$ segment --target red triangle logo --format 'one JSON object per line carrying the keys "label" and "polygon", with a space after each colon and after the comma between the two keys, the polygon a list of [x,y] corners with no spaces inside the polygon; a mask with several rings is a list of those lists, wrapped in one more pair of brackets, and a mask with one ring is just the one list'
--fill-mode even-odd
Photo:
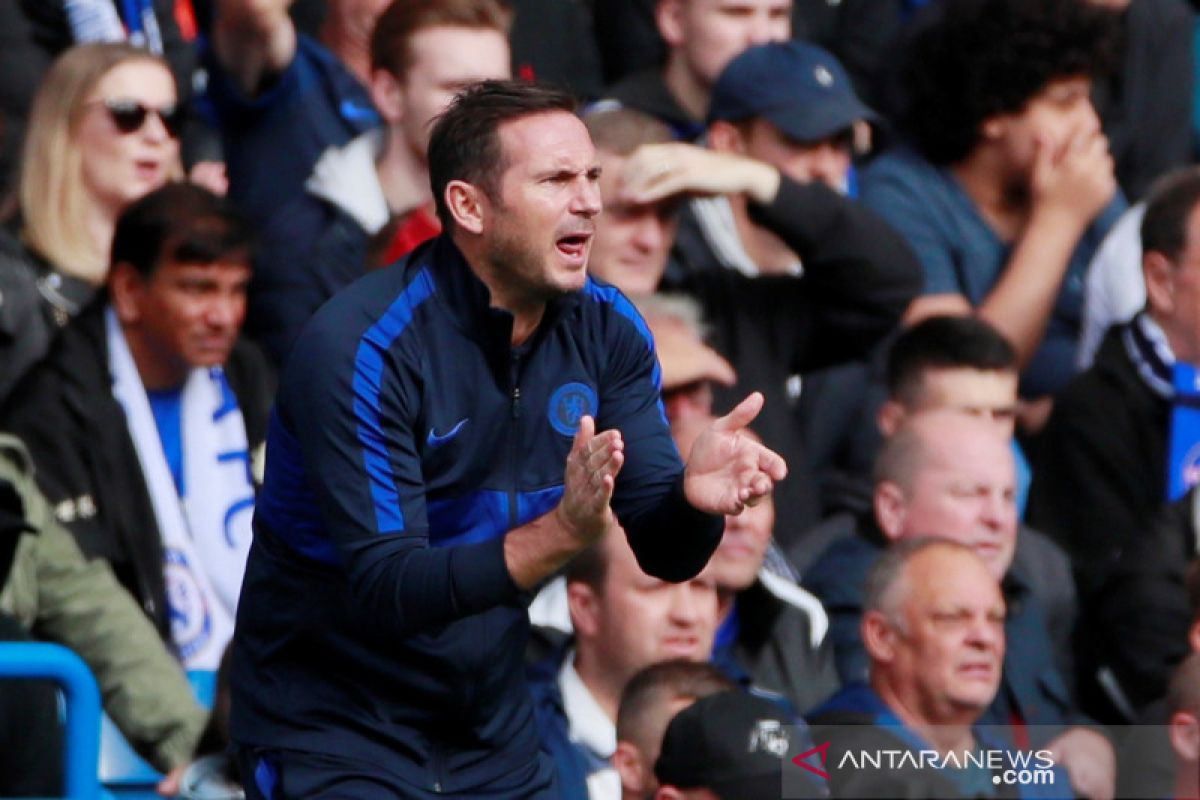
{"label": "red triangle logo", "polygon": [[807,763],[804,759],[814,754],[818,754],[820,758],[821,766],[825,766],[830,742],[827,741],[810,749],[798,754],[792,758],[792,763],[824,779],[828,780],[830,777],[829,773],[824,770]]}

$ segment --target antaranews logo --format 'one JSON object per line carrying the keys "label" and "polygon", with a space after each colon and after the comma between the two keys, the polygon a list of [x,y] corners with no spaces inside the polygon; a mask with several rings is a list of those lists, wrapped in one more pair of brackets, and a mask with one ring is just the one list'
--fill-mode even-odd
{"label": "antaranews logo", "polygon": [[1048,787],[1052,793],[1070,786],[1066,774],[1056,763],[1050,749],[1023,749],[1007,746],[1003,740],[990,735],[975,740],[974,746],[968,749],[940,751],[931,747],[907,732],[895,732],[877,728],[865,737],[861,726],[823,726],[811,732],[817,734],[816,744],[800,752],[791,751],[784,766],[783,798],[806,797],[815,783],[823,786],[835,797],[851,792],[856,796],[885,798],[923,796],[982,796],[991,794],[991,787]]}

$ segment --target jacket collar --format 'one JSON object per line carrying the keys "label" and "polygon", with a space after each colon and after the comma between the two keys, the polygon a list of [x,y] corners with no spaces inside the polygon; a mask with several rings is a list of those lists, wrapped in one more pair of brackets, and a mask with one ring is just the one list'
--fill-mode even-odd
{"label": "jacket collar", "polygon": [[[410,263],[417,268],[428,268],[436,287],[438,296],[458,328],[488,350],[509,352],[514,319],[510,312],[492,306],[490,291],[474,271],[448,233],[435,238],[416,250]],[[540,324],[526,346],[531,347],[556,325],[559,319],[579,302],[580,292],[573,292],[554,299],[548,304]]]}

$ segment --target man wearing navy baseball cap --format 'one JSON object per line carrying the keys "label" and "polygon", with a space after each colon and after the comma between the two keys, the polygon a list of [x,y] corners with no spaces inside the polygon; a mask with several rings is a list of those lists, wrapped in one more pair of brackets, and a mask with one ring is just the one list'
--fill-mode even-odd
{"label": "man wearing navy baseball cap", "polygon": [[[869,149],[873,131],[881,126],[881,118],[857,97],[845,69],[830,52],[802,41],[764,43],[745,50],[725,67],[714,86],[708,116],[707,146],[716,151],[746,155],[769,164],[797,182],[821,182],[841,192],[849,191],[853,158]],[[771,233],[751,220],[744,197],[725,196],[697,199],[691,203],[676,245],[686,264],[699,267],[716,263],[752,274],[776,274],[800,271],[799,258]]]}

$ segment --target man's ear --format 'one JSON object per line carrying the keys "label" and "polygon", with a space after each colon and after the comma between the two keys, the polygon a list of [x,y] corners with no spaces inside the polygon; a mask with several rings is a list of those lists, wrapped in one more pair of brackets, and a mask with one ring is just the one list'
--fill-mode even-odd
{"label": "man's ear", "polygon": [[871,661],[878,661],[884,663],[889,663],[894,659],[895,655],[896,632],[890,624],[884,614],[876,610],[871,610],[864,613],[860,626],[861,635],[865,649]]}
{"label": "man's ear", "polygon": [[655,19],[658,31],[668,48],[680,47],[683,43],[685,38],[685,33],[683,21],[684,6],[687,0],[659,0],[655,8]]}
{"label": "man's ear", "polygon": [[568,608],[574,631],[578,637],[595,637],[598,633],[600,622],[599,598],[592,587],[579,581],[567,582],[567,592]]}
{"label": "man's ear", "polygon": [[1188,639],[1189,648],[1193,652],[1200,652],[1200,618],[1192,622],[1189,628]]}
{"label": "man's ear", "polygon": [[1200,759],[1200,722],[1193,714],[1183,711],[1177,711],[1171,716],[1168,726],[1168,733],[1172,748],[1176,755],[1180,760],[1190,764],[1196,764]]}
{"label": "man's ear", "polygon": [[873,502],[876,519],[883,534],[890,541],[896,541],[901,538],[904,527],[907,511],[907,503],[903,489],[895,483],[890,481],[881,481],[876,485],[873,496]]}
{"label": "man's ear", "polygon": [[902,404],[892,399],[888,399],[880,407],[877,413],[877,427],[884,438],[890,438],[898,430],[906,415],[906,409]]}
{"label": "man's ear", "polygon": [[738,127],[725,120],[715,120],[709,127],[707,131],[707,139],[709,147],[715,151],[742,154],[746,153],[746,145],[744,137]]}
{"label": "man's ear", "polygon": [[1163,253],[1150,251],[1143,254],[1142,264],[1148,304],[1151,311],[1158,315],[1171,315],[1174,310],[1174,265]]}
{"label": "man's ear", "polygon": [[403,90],[395,76],[386,69],[375,69],[371,72],[369,89],[372,100],[387,126],[398,124],[403,116]]}
{"label": "man's ear", "polygon": [[641,797],[646,796],[648,785],[641,753],[631,742],[624,740],[618,740],[616,749],[611,757],[611,761],[620,778],[623,794]]}
{"label": "man's ear", "polygon": [[111,304],[115,311],[119,321],[125,324],[135,324],[140,319],[142,297],[145,290],[145,282],[140,273],[129,263],[119,262],[110,269],[107,283]]}
{"label": "man's ear", "polygon": [[467,232],[478,235],[482,233],[486,216],[489,210],[482,188],[462,180],[453,180],[448,183],[444,191],[444,197],[448,210],[459,228]]}

